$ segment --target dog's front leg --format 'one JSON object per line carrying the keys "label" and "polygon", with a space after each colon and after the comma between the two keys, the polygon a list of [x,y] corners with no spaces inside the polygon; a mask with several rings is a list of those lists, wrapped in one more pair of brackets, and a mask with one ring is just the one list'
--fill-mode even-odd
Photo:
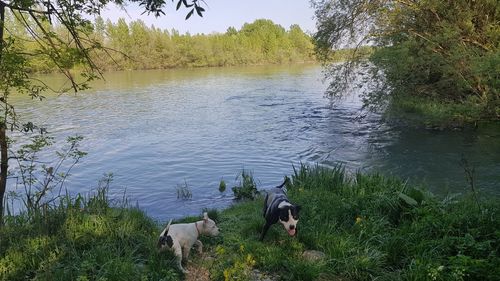
{"label": "dog's front leg", "polygon": [[267,220],[264,226],[260,237],[260,241],[263,241],[264,237],[269,229],[271,225]]}
{"label": "dog's front leg", "polygon": [[201,241],[199,240],[198,239],[195,243],[196,247],[197,245],[198,253],[201,254],[203,253],[203,245]]}

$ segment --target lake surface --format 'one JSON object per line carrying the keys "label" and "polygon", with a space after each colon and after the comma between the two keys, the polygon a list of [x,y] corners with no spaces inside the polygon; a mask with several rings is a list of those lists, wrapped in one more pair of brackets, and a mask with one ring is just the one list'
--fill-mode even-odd
{"label": "lake surface", "polygon": [[[90,91],[76,94],[50,95],[42,102],[32,101],[24,97],[14,97],[14,103],[21,120],[31,121],[47,128],[57,142],[54,149],[61,146],[65,137],[77,134],[84,136],[81,149],[89,153],[73,170],[67,184],[68,191],[86,193],[95,186],[104,173],[112,172],[115,176],[110,191],[112,198],[122,198],[124,191],[131,202],[135,202],[152,216],[161,220],[176,217],[199,214],[203,208],[222,208],[232,204],[231,187],[236,184],[235,178],[244,169],[252,172],[260,189],[281,184],[284,175],[292,174],[292,165],[298,166],[300,162],[331,166],[341,162],[350,170],[378,171],[407,178],[412,182],[425,185],[438,194],[466,192],[468,187],[460,161],[464,156],[475,169],[477,186],[487,194],[500,195],[500,126],[487,124],[474,131],[442,132],[396,127],[382,123],[378,115],[370,114],[361,119],[361,103],[355,92],[342,100],[334,102],[324,96],[326,85],[322,83],[321,67],[312,65],[296,66],[194,69],[186,70],[138,71],[107,73],[105,82],[97,82]],[[192,200],[177,199],[177,187],[186,183],[192,193]],[[218,192],[218,184],[223,177],[228,187],[224,195]],[[45,78],[55,85],[62,80],[50,76]],[[47,157],[54,157],[53,151]]]}

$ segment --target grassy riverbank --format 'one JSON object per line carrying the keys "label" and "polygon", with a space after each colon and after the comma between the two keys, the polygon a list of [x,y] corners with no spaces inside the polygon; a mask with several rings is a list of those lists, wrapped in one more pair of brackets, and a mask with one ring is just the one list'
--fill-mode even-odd
{"label": "grassy riverbank", "polygon": [[[349,178],[342,169],[329,169],[303,167],[292,176],[292,183],[288,188],[290,200],[302,206],[298,237],[290,238],[278,224],[271,228],[263,243],[257,240],[263,223],[261,198],[236,204],[232,207],[219,212],[211,212],[222,230],[220,237],[203,239],[207,253],[201,258],[193,252],[191,268],[204,268],[214,280],[246,280],[255,269],[273,278],[285,280],[371,280],[378,277],[383,280],[495,280],[500,274],[500,225],[498,201],[481,201],[479,206],[470,196],[441,199],[406,185],[401,181],[377,175],[355,175]],[[153,220],[137,209],[111,208],[104,191],[92,198],[64,199],[59,207],[28,221],[22,216],[9,218],[0,233],[0,280],[176,280],[183,277],[174,269],[170,253],[156,253],[155,244],[160,228]],[[325,259],[315,262],[306,261],[302,256],[304,250],[318,250],[325,253]],[[190,222],[197,218],[185,218]]]}
{"label": "grassy riverbank", "polygon": [[390,105],[383,115],[390,120],[394,120],[397,122],[403,122],[428,128],[444,130],[445,129],[462,129],[466,127],[474,127],[479,121],[498,121],[496,117],[492,114],[488,115],[485,106],[481,104],[471,102],[467,103],[459,103],[445,102],[424,98],[414,97],[407,95],[405,96],[392,99]]}
{"label": "grassy riverbank", "polygon": [[26,280],[178,280],[178,275],[169,263],[170,259],[167,253],[161,255],[156,252],[155,245],[158,233],[158,225],[140,210],[134,208],[112,207],[105,188],[101,189],[97,194],[89,198],[79,197],[75,199],[63,198],[57,208],[29,216],[25,215],[6,218],[5,226],[0,231],[0,281]]}

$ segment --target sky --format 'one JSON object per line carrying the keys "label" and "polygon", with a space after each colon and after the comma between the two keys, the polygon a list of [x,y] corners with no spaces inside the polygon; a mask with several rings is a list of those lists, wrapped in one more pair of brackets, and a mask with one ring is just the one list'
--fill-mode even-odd
{"label": "sky", "polygon": [[205,0],[207,5],[202,5],[206,10],[201,19],[196,13],[186,22],[185,17],[189,11],[185,7],[175,11],[177,0],[173,2],[166,0],[167,4],[164,10],[167,14],[157,18],[152,14],[140,14],[145,10],[134,4],[129,4],[125,7],[126,11],[116,6],[112,5],[108,6],[101,14],[104,19],[109,19],[115,23],[120,17],[129,22],[139,19],[145,22],[148,26],[153,25],[162,29],[175,29],[182,33],[188,32],[192,34],[203,33],[207,34],[215,32],[223,33],[231,26],[239,30],[244,23],[250,23],[257,19],[269,19],[287,29],[293,24],[298,24],[304,31],[313,32],[316,30],[315,25],[315,20],[313,19],[314,11],[310,6],[309,0]]}

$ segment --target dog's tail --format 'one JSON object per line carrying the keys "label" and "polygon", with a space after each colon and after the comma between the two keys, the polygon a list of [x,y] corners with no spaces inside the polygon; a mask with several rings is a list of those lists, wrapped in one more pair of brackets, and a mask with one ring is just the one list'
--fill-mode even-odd
{"label": "dog's tail", "polygon": [[290,179],[287,175],[286,177],[285,175],[283,183],[275,188],[282,188],[286,185],[289,185],[290,183]]}
{"label": "dog's tail", "polygon": [[158,241],[157,248],[162,248],[163,244],[164,246],[167,239],[167,236],[169,228],[172,222],[172,219],[170,219],[170,220],[165,228],[161,233]]}

